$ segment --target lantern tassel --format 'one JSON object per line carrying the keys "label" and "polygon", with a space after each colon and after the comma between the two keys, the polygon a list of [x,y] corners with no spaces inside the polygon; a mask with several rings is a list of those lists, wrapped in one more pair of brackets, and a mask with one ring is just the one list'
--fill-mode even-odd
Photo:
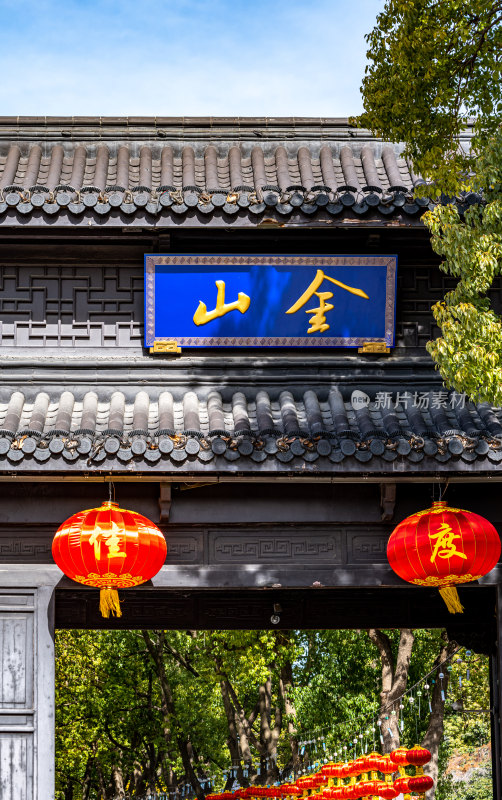
{"label": "lantern tassel", "polygon": [[441,595],[450,613],[463,613],[464,609],[460,601],[459,596],[457,590],[453,585],[448,587],[443,587],[439,589]]}
{"label": "lantern tassel", "polygon": [[109,618],[111,614],[121,618],[122,615],[118,593],[116,589],[108,588],[100,589],[100,611],[103,617]]}

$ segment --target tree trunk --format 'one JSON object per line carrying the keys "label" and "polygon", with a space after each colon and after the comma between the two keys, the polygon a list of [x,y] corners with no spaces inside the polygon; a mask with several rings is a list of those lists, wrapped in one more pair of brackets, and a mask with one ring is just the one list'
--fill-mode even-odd
{"label": "tree trunk", "polygon": [[70,777],[69,779],[68,777],[67,782],[64,791],[64,800],[73,800],[73,792],[74,786],[73,782]]}
{"label": "tree trunk", "polygon": [[[439,670],[444,675],[443,680],[439,679],[437,671],[435,675],[435,683],[433,687],[431,699],[431,713],[427,730],[422,742],[423,746],[431,751],[431,760],[424,770],[434,779],[434,788],[427,793],[427,800],[435,800],[438,775],[439,748],[444,732],[444,711],[445,703],[442,698],[441,691],[443,690],[445,699],[449,681],[449,673],[445,665]],[[441,632],[441,648],[435,662],[435,666],[439,665],[454,652],[457,646],[456,642],[448,640],[446,631]]]}
{"label": "tree trunk", "polygon": [[241,730],[238,735],[236,719],[236,711],[231,701],[228,681],[225,679],[220,680],[220,687],[223,704],[227,721],[228,730],[227,743],[232,763],[235,765],[240,764],[239,744],[238,739],[245,739],[245,733]]}
{"label": "tree trunk", "polygon": [[124,798],[125,794],[123,780],[123,776],[122,771],[120,767],[116,765],[112,766],[111,782],[113,789],[113,800],[118,800],[118,798]]}
{"label": "tree trunk", "polygon": [[378,629],[369,629],[368,634],[370,639],[377,647],[380,653],[382,680],[382,690],[380,696],[380,710],[378,718],[383,753],[387,753],[399,746],[400,742],[399,719],[399,699],[406,689],[411,656],[414,639],[414,635],[412,629],[401,629],[397,656],[395,661],[390,640],[386,633]]}
{"label": "tree trunk", "polygon": [[92,771],[94,763],[94,757],[90,757],[87,761],[82,782],[82,800],[89,800],[91,788],[91,783]]}
{"label": "tree trunk", "polygon": [[[164,646],[165,630],[155,634],[156,640],[152,640],[149,631],[143,630],[142,634],[151,658],[155,666],[161,691],[162,703],[161,708],[164,720],[165,737],[168,745],[171,741],[171,732],[172,722],[176,722],[176,727],[179,728],[174,700],[169,682],[166,675],[164,660]],[[175,737],[187,779],[191,784],[198,800],[204,800],[205,795],[190,758],[189,749],[189,738],[183,733],[179,733]]]}
{"label": "tree trunk", "polygon": [[293,677],[292,664],[288,661],[281,667],[279,687],[280,692],[284,706],[284,711],[287,718],[287,728],[291,751],[291,765],[287,766],[293,768],[296,774],[300,767],[300,763],[298,741],[296,734],[296,729],[294,720],[296,719],[296,710],[293,702],[291,696],[293,689]]}
{"label": "tree trunk", "polygon": [[133,768],[132,781],[131,779],[132,787],[132,795],[140,797],[146,793],[147,787],[145,782],[142,768],[139,762],[135,762]]}
{"label": "tree trunk", "polygon": [[278,773],[276,765],[277,749],[277,744],[282,726],[282,712],[279,704],[276,704],[274,711],[274,724],[272,728],[272,675],[270,671],[267,681],[259,687],[260,731],[260,744],[262,745],[261,772],[265,774],[267,782],[272,782],[277,779]]}
{"label": "tree trunk", "polygon": [[[260,705],[259,701],[248,716],[239,700],[228,676],[224,676],[221,685],[222,697],[229,731],[228,744],[233,766],[237,768],[237,778],[242,786],[251,781],[252,759],[251,745],[262,757],[264,750],[261,740],[257,739],[252,728],[260,710]],[[249,772],[248,777],[244,777],[244,768],[247,764]]]}
{"label": "tree trunk", "polygon": [[104,778],[103,771],[100,762],[96,760],[96,770],[98,778],[99,789],[101,796],[105,800],[108,798],[108,793]]}

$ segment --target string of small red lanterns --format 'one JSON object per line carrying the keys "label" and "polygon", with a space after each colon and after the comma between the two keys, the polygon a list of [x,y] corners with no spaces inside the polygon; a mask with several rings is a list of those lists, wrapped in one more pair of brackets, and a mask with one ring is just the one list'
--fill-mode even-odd
{"label": "string of small red lanterns", "polygon": [[[431,752],[416,744],[411,750],[401,746],[387,755],[374,752],[349,761],[325,764],[318,773],[300,778],[294,783],[285,783],[274,786],[251,786],[237,789],[233,792],[225,792],[206,795],[206,800],[244,800],[263,797],[272,798],[296,798],[300,796],[314,800],[393,800],[403,793],[405,800],[423,800],[426,791],[430,790],[434,784],[433,779],[424,773],[423,766],[430,761]],[[406,769],[412,767],[414,774],[408,774]]]}

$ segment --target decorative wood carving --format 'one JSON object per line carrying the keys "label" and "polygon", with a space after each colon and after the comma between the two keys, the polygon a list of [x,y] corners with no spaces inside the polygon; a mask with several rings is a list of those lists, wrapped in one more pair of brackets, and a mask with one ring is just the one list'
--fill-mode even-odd
{"label": "decorative wood carving", "polygon": [[159,523],[168,523],[169,521],[170,512],[172,501],[172,491],[170,483],[160,483],[159,506],[160,510],[159,519]]}
{"label": "decorative wood carving", "polygon": [[382,511],[382,515],[381,517],[382,521],[391,521],[394,516],[396,497],[396,483],[380,483],[381,499],[380,503]]}

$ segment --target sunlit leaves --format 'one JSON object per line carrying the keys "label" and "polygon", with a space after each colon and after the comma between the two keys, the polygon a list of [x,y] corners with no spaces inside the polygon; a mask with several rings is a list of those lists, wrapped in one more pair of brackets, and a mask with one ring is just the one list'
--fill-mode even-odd
{"label": "sunlit leaves", "polygon": [[358,122],[392,141],[406,142],[406,153],[413,163],[416,172],[433,182],[438,190],[454,194],[472,167],[472,158],[465,143],[459,147],[458,137],[468,120],[475,117],[473,151],[481,152],[487,139],[498,127],[502,113],[501,53],[502,49],[502,2],[498,0],[440,0],[387,0],[384,10],[377,16],[377,26],[367,35],[369,63],[362,86],[365,111]]}
{"label": "sunlit leaves", "polygon": [[[500,277],[502,262],[502,0],[387,0],[374,30],[367,36],[369,65],[361,87],[366,111],[358,121],[386,139],[406,143],[405,155],[412,161],[414,172],[426,178],[427,185],[417,187],[415,191],[442,201],[422,219],[432,233],[432,248],[445,259],[440,268],[458,279],[458,286],[432,308],[442,336],[428,344],[428,350],[434,359],[447,386],[466,393],[474,400],[502,405],[502,321],[492,308],[488,293],[494,281]],[[483,203],[470,206],[461,217],[455,202],[445,200],[445,195],[453,199],[462,192],[476,192],[483,197]],[[472,139],[463,135],[470,120]]]}
{"label": "sunlit leaves", "polygon": [[459,391],[465,391],[472,399],[502,405],[502,321],[492,308],[488,293],[494,281],[502,272],[502,133],[498,132],[492,138],[477,162],[476,185],[484,190],[487,204],[470,206],[463,219],[453,205],[438,206],[424,217],[432,235],[432,247],[444,258],[441,269],[459,279],[456,288],[447,294],[444,301],[433,306],[434,317],[441,330],[441,337],[428,344],[428,349],[435,360],[445,383]]}

